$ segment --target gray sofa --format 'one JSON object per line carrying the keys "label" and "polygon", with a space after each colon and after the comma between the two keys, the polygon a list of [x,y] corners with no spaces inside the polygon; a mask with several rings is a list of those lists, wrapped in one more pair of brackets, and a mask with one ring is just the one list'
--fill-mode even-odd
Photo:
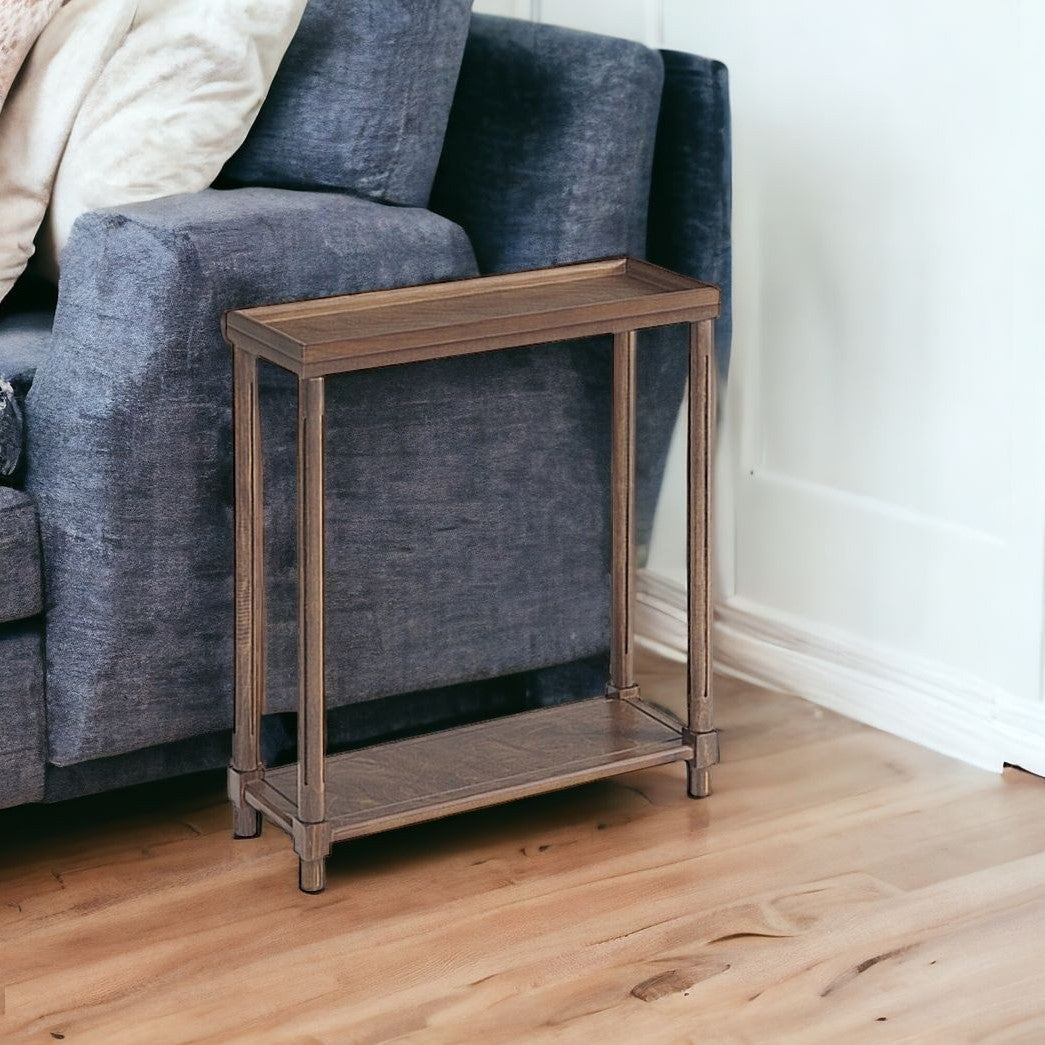
{"label": "gray sofa", "polygon": [[[250,137],[212,190],[83,216],[72,231],[56,293],[27,275],[0,310],[0,368],[24,403],[26,452],[0,494],[0,807],[61,798],[226,764],[232,703],[232,530],[230,358],[218,321],[231,308],[632,254],[722,285],[729,283],[729,116],[725,68],[714,61],[562,29],[469,14],[467,0],[441,0],[435,21],[402,19],[410,3],[312,1]],[[345,746],[591,694],[605,687],[608,634],[609,346],[596,340],[347,375],[328,382],[328,693],[331,744]],[[263,747],[269,761],[291,754],[295,707],[294,386],[274,369],[263,372],[269,686]],[[647,540],[686,371],[683,332],[642,335],[639,388],[639,535]],[[718,331],[719,369],[726,370],[729,338],[728,306]]]}

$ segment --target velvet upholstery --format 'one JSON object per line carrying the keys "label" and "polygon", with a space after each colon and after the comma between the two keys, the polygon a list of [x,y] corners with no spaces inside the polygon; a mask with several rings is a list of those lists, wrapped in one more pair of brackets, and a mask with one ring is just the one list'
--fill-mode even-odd
{"label": "velvet upholstery", "polygon": [[716,350],[720,380],[727,376],[732,332],[731,257],[731,134],[727,68],[720,62],[682,52],[664,51],[665,79],[657,136],[648,228],[648,258],[658,264],[719,286],[722,291],[722,311],[716,323]]}
{"label": "velvet upholstery", "polygon": [[[704,281],[717,284],[722,292],[721,313],[715,327],[719,380],[726,380],[731,342],[731,154],[727,70],[722,63],[682,52],[663,51],[665,75],[658,126],[651,189],[646,255],[652,262]],[[676,327],[640,333],[640,359],[637,371],[637,439],[636,468],[638,541],[643,555],[652,531],[654,510],[663,479],[672,428],[680,407],[688,370],[688,343],[685,328]]]}
{"label": "velvet upholstery", "polygon": [[[37,312],[22,387],[29,383],[26,487],[39,506],[46,596],[47,708],[43,707],[40,618],[0,628],[0,650],[17,683],[0,689],[0,730],[21,733],[0,786],[0,805],[41,797],[47,739],[46,798],[55,799],[225,763],[231,717],[232,594],[230,353],[220,340],[218,317],[229,307],[465,276],[496,271],[648,250],[651,258],[707,279],[711,264],[728,279],[728,110],[724,69],[713,63],[565,30],[476,17],[432,202],[432,211],[383,205],[344,194],[386,190],[355,183],[345,141],[355,133],[344,81],[347,58],[323,52],[341,5],[315,0],[309,10],[329,32],[303,29],[324,76],[292,58],[250,150],[232,163],[229,174],[326,191],[216,190],[85,216],[77,225],[66,256],[53,339],[47,302],[33,290],[16,310]],[[333,378],[328,384],[329,660],[332,741],[339,747],[598,692],[605,682],[608,626],[609,368],[606,342],[592,340]],[[295,706],[294,388],[285,375],[262,367],[267,510],[270,709],[262,733],[267,757],[287,757],[292,750]],[[679,330],[640,338],[639,538],[647,534],[685,375],[684,338]],[[428,195],[410,134],[404,169],[388,172],[389,198]],[[295,105],[316,108],[315,121],[296,139]],[[0,370],[19,339],[3,335],[6,311],[0,315]],[[436,129],[445,81],[430,99]],[[273,161],[269,173],[238,164]],[[388,152],[369,151],[376,168]]]}
{"label": "velvet upholstery", "polygon": [[0,808],[41,800],[44,793],[45,765],[45,720],[41,625],[38,619],[0,625]]}
{"label": "velvet upholstery", "polygon": [[0,375],[12,383],[24,395],[28,390],[36,370],[46,355],[53,322],[53,310],[38,310],[0,314]]}
{"label": "velvet upholstery", "polygon": [[336,189],[391,203],[419,206],[426,204],[439,157],[469,23],[470,0],[311,0],[249,137],[224,170],[225,179],[235,184]]}
{"label": "velvet upholstery", "polygon": [[[48,576],[49,739],[51,760],[61,765],[221,729],[231,721],[227,356],[217,337],[217,317],[228,306],[470,274],[475,264],[462,229],[433,215],[326,196],[314,196],[315,218],[287,206],[287,194],[255,192],[269,204],[238,212],[235,193],[189,198],[87,219],[64,264],[76,296],[60,300],[49,364],[38,376],[30,399],[34,426],[48,429],[30,448],[29,486],[39,491]],[[335,377],[328,382],[328,694],[333,705],[513,673],[594,655],[606,647],[608,628],[608,344],[596,340]],[[641,249],[646,204],[661,86],[660,58],[638,45],[611,40],[594,60],[585,34],[550,33],[570,43],[532,98],[546,101],[573,58],[588,63],[589,86],[608,61],[623,72],[613,102],[557,145],[561,181],[580,178],[572,144],[590,138],[588,166],[630,148],[640,173],[622,179],[611,206],[603,195],[578,194],[553,244],[547,240],[548,214],[504,233],[521,241],[505,255],[539,264]],[[296,428],[293,379],[265,366],[263,425],[267,486],[269,704],[277,712],[296,706],[296,590],[293,491]],[[63,568],[70,539],[85,540],[77,515],[96,517],[99,503],[111,528],[89,551],[97,560],[90,577]],[[68,388],[106,389],[104,424],[87,427],[95,402],[54,398]],[[84,486],[80,445],[72,456],[65,433],[75,426],[92,450],[90,477]],[[354,248],[350,254],[316,255],[335,227]],[[149,413],[142,410],[142,390],[163,384],[166,396]],[[104,349],[133,314],[136,327],[118,348]],[[376,278],[374,256],[402,270],[399,277]],[[367,216],[349,234],[334,209]],[[287,269],[285,258],[314,257],[313,266]],[[156,615],[142,622],[141,605],[157,606]],[[174,481],[156,490],[160,468]]]}
{"label": "velvet upholstery", "polygon": [[0,623],[22,620],[40,613],[42,606],[40,551],[36,510],[31,498],[23,492],[10,488],[0,487]]}
{"label": "velvet upholstery", "polygon": [[[604,687],[608,665],[605,657],[599,656],[522,674],[383,698],[334,709],[328,714],[328,749],[341,750],[510,713],[557,704],[586,693],[593,695]],[[228,765],[231,733],[225,730],[68,766],[47,766],[44,787],[44,800],[55,801],[184,774],[220,769]],[[261,749],[266,766],[292,761],[296,752],[296,716],[292,714],[269,714],[262,720]]]}
{"label": "velvet upholstery", "polygon": [[[503,272],[624,254],[642,258],[646,252],[648,202],[656,138],[663,154],[672,147],[658,127],[665,67],[658,52],[629,41],[499,17],[474,16],[431,205],[468,231],[482,272]],[[648,543],[673,426],[684,388],[687,350],[684,330],[641,332],[637,398],[637,536],[641,556]],[[609,390],[608,354],[598,355],[600,387]],[[608,415],[599,415],[599,429],[589,437],[603,444],[608,438]],[[684,173],[661,159],[658,179],[672,179]]]}
{"label": "velvet upholstery", "polygon": [[628,41],[512,19],[476,15],[472,22],[430,207],[463,227],[471,239],[481,272],[508,272],[622,254],[644,254],[649,186],[664,66],[657,52]]}
{"label": "velvet upholstery", "polygon": [[[606,647],[608,628],[608,444],[591,436],[605,431],[608,408],[603,345],[588,343],[454,359],[364,372],[328,379],[326,423],[330,463],[327,470],[327,700],[334,705],[513,673],[592,655]],[[281,710],[296,708],[296,582],[291,460],[297,434],[291,382],[275,368],[265,368],[263,434],[267,489],[266,527],[273,563],[268,592],[269,707]]]}
{"label": "velvet upholstery", "polygon": [[13,475],[20,466],[24,441],[24,422],[23,407],[12,384],[0,374],[0,482]]}
{"label": "velvet upholstery", "polygon": [[[63,275],[49,355],[38,371],[27,402],[31,430],[26,487],[35,494],[40,515],[46,574],[49,756],[58,765],[218,730],[230,724],[232,639],[231,354],[220,338],[220,318],[227,308],[466,276],[475,272],[472,251],[462,230],[426,211],[390,207],[342,195],[244,188],[179,196],[79,218],[63,259]],[[271,461],[273,528],[270,550],[274,619],[295,614],[280,594],[287,591],[296,553],[278,539],[280,513],[294,511],[279,477],[293,477],[294,459],[285,451]],[[334,519],[339,476],[359,448],[338,438],[339,413],[350,414],[351,391],[331,382],[331,467]],[[394,431],[400,425],[394,411],[357,396],[357,414]],[[272,706],[279,711],[292,700],[276,686]],[[334,620],[331,635],[335,639],[350,623]],[[361,632],[368,621],[356,617],[350,627]]]}
{"label": "velvet upholstery", "polygon": [[[37,307],[21,311],[6,308],[0,315],[0,380],[10,391],[10,401],[0,415],[0,485],[18,486],[22,482],[24,463],[24,401],[39,362],[44,358],[49,343],[53,313],[52,309]],[[0,397],[7,398],[9,393],[4,387],[0,392]]]}

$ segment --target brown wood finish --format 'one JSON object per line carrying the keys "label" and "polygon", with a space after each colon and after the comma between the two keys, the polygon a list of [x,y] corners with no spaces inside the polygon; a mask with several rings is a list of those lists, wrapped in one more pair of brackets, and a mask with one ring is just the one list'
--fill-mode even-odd
{"label": "brown wood finish", "polygon": [[613,692],[626,694],[635,689],[634,658],[635,579],[636,572],[635,490],[637,345],[635,331],[614,335],[611,440],[611,616],[610,639],[610,687]]}
{"label": "brown wood finish", "polygon": [[690,325],[687,485],[688,495],[687,556],[688,570],[688,731],[697,755],[688,767],[687,789],[692,798],[706,797],[710,792],[710,766],[718,761],[718,740],[713,725],[712,668],[712,557],[711,546],[712,522],[711,511],[713,448],[716,418],[715,385],[714,324],[708,320]]}
{"label": "brown wood finish", "polygon": [[261,516],[263,497],[257,360],[245,351],[235,350],[233,371],[235,451],[235,571],[236,633],[234,666],[235,686],[232,768],[235,775],[230,778],[230,794],[234,794],[234,832],[237,837],[256,837],[261,827],[257,813],[244,802],[241,790],[242,783],[260,770],[260,720],[264,707],[265,670],[264,583],[263,579],[264,549],[263,526],[255,524]]}
{"label": "brown wood finish", "polygon": [[[296,820],[303,824],[322,824],[326,819],[325,629],[324,565],[325,561],[325,382],[319,377],[299,381],[298,484],[299,630],[298,677],[299,682],[298,751],[294,791],[298,808]],[[324,839],[321,853],[312,852],[307,845],[308,834],[294,833],[295,847],[301,859],[300,886],[306,892],[319,892],[324,886],[324,859],[328,845]]]}
{"label": "brown wood finish", "polygon": [[[0,810],[0,1040],[95,1045],[204,1042],[439,1045],[589,1042],[665,1045],[687,1042],[1027,1042],[1045,1038],[1045,816],[1045,781],[1017,771],[988,774],[792,698],[719,677],[716,681],[716,719],[729,743],[713,802],[687,800],[680,765],[667,765],[334,847],[328,863],[329,885],[320,897],[304,897],[293,882],[295,859],[279,830],[246,844],[229,839],[227,806],[217,774],[49,806]],[[687,690],[684,665],[651,658],[639,648],[637,677],[648,699],[676,706]]]}
{"label": "brown wood finish", "polygon": [[[332,756],[327,761],[329,796],[326,811],[334,841],[371,834],[659,764],[685,759],[693,753],[682,741],[679,728],[645,713],[630,702],[596,698],[561,707],[542,709]],[[248,785],[248,800],[284,820],[292,815],[298,790],[294,766],[267,770],[263,781]]]}
{"label": "brown wood finish", "polygon": [[719,289],[633,259],[613,259],[602,262],[301,302],[229,312],[226,317],[226,336],[234,343],[303,377],[309,377],[595,335],[716,317],[719,305]]}
{"label": "brown wood finish", "polygon": [[[709,581],[708,545],[713,385],[708,359],[719,290],[648,264],[623,258],[531,272],[257,308],[227,314],[223,327],[234,348],[237,521],[237,673],[234,750],[228,781],[237,837],[258,833],[258,811],[292,836],[304,892],[322,892],[330,843],[685,757],[691,796],[708,794],[710,766],[718,761],[717,737],[712,728],[709,671],[710,600],[706,592],[691,605],[691,652],[699,662],[686,727],[642,706],[634,677],[635,531],[636,328],[684,321],[694,325],[691,349],[691,468],[690,529],[691,591]],[[620,700],[554,709],[363,753],[326,758],[324,641],[324,375],[601,333],[613,333],[611,522],[612,542],[611,669],[606,696]],[[266,772],[260,761],[258,735],[264,702],[263,521],[257,358],[287,367],[299,377],[298,487],[299,659],[298,761],[294,767]],[[388,801],[374,805],[371,788],[376,786]]]}

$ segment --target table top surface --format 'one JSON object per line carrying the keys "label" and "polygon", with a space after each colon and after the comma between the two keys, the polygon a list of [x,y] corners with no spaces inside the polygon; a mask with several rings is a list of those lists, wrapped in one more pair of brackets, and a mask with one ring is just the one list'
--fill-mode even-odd
{"label": "table top surface", "polygon": [[710,319],[718,315],[720,296],[718,288],[634,259],[618,258],[523,272],[265,306],[228,312],[223,326],[229,343],[305,377],[310,377],[664,325]]}

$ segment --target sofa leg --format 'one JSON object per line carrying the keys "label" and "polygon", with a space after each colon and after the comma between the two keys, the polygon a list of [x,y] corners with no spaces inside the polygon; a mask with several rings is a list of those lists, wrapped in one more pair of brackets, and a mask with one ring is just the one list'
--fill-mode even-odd
{"label": "sofa leg", "polygon": [[237,839],[255,838],[261,835],[262,821],[260,813],[255,809],[246,805],[233,805],[233,837]]}
{"label": "sofa leg", "polygon": [[299,859],[299,887],[302,892],[313,894],[322,892],[326,886],[325,858],[310,859]]}

